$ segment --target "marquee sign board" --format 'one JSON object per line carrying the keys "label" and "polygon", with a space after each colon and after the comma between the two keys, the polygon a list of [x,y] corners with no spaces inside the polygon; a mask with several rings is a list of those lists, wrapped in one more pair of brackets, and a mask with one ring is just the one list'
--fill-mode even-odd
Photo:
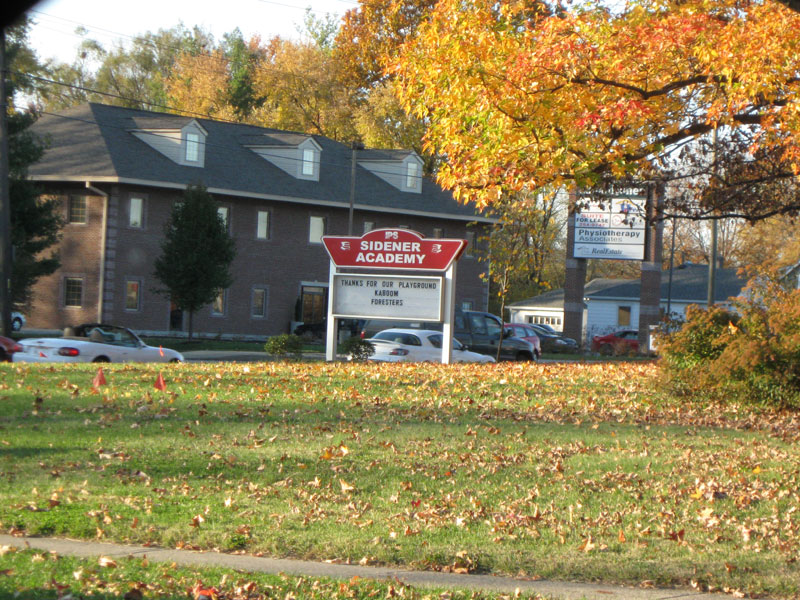
{"label": "marquee sign board", "polygon": [[456,239],[424,238],[414,231],[402,229],[377,229],[369,232],[360,237],[348,236],[323,236],[322,241],[334,265],[338,267],[377,269],[444,271],[460,256],[466,246],[466,240]]}
{"label": "marquee sign board", "polygon": [[626,197],[611,197],[601,200],[592,199],[584,202],[580,212],[575,212],[575,234],[573,252],[575,258],[615,259],[626,260],[644,260],[646,231],[646,196],[636,196],[630,195]]}
{"label": "marquee sign board", "polygon": [[416,321],[440,321],[444,318],[442,312],[443,282],[441,277],[384,276],[380,275],[343,274],[338,273],[333,276],[332,313],[335,318],[368,318]]}
{"label": "marquee sign board", "polygon": [[[442,363],[451,363],[455,301],[456,262],[466,247],[468,241],[460,239],[425,238],[417,232],[400,228],[372,230],[360,237],[348,236],[323,236],[322,241],[330,257],[329,295],[326,349],[326,361],[335,360],[337,320],[341,318],[383,318],[412,321],[441,321],[443,325]],[[439,272],[439,276],[429,275],[395,275],[341,273],[340,268],[349,269]]]}

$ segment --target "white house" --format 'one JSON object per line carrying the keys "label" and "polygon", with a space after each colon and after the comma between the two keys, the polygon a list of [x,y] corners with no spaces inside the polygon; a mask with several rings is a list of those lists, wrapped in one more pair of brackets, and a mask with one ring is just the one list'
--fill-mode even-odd
{"label": "white house", "polygon": [[[623,328],[638,329],[639,317],[640,279],[593,279],[585,285],[584,296],[583,337],[587,339]],[[673,269],[671,286],[669,270],[662,272],[661,291],[661,314],[666,314],[668,308],[674,317],[683,317],[690,304],[707,304],[708,265],[687,264]],[[555,290],[536,297],[510,304],[508,308],[510,322],[547,323],[558,331],[562,331],[564,294],[563,290]],[[737,275],[737,269],[716,269],[715,302],[724,306],[729,304],[729,299],[738,295],[747,282]]]}

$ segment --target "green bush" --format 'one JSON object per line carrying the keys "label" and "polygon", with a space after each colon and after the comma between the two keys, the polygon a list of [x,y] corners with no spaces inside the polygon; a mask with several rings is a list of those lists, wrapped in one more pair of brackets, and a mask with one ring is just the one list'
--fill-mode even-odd
{"label": "green bush", "polygon": [[707,310],[694,306],[687,310],[687,321],[680,330],[662,338],[659,343],[666,375],[673,386],[697,397],[726,398],[779,407],[800,407],[800,290],[786,290],[773,279],[760,277],[749,284],[744,295],[734,302],[736,313],[716,307]]}
{"label": "green bush", "polygon": [[290,356],[297,359],[302,358],[303,342],[300,336],[292,334],[284,334],[271,337],[266,341],[264,348],[266,353],[279,357],[286,357]]}
{"label": "green bush", "polygon": [[359,337],[350,337],[340,344],[340,353],[347,355],[351,360],[358,361],[366,360],[375,353],[375,349],[372,343]]}

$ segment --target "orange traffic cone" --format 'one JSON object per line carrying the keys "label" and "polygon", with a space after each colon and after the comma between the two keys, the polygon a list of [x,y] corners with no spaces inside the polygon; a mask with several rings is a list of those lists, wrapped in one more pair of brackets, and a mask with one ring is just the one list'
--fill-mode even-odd
{"label": "orange traffic cone", "polygon": [[162,391],[166,391],[166,384],[161,373],[159,371],[159,374],[154,385],[155,389]]}
{"label": "orange traffic cone", "polygon": [[102,367],[100,367],[92,383],[92,388],[98,388],[107,384]]}

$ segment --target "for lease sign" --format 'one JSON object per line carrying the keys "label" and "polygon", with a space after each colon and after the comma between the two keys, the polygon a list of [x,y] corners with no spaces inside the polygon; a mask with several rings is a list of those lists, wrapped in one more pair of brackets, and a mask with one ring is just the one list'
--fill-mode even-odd
{"label": "for lease sign", "polygon": [[573,254],[574,258],[588,258],[644,260],[646,222],[645,215],[645,198],[630,198],[610,198],[606,200],[588,202],[579,213],[575,213],[575,237]]}
{"label": "for lease sign", "polygon": [[466,245],[466,240],[456,239],[424,238],[417,232],[401,229],[378,229],[367,233],[360,237],[348,236],[323,236],[323,243],[336,267],[349,267],[375,269],[429,270],[442,271],[447,270],[454,260],[460,256]]}
{"label": "for lease sign", "polygon": [[439,277],[421,276],[394,276],[347,274],[335,274],[333,280],[333,316],[345,318],[387,318],[412,321],[424,320],[431,321],[442,321],[443,278]]}

